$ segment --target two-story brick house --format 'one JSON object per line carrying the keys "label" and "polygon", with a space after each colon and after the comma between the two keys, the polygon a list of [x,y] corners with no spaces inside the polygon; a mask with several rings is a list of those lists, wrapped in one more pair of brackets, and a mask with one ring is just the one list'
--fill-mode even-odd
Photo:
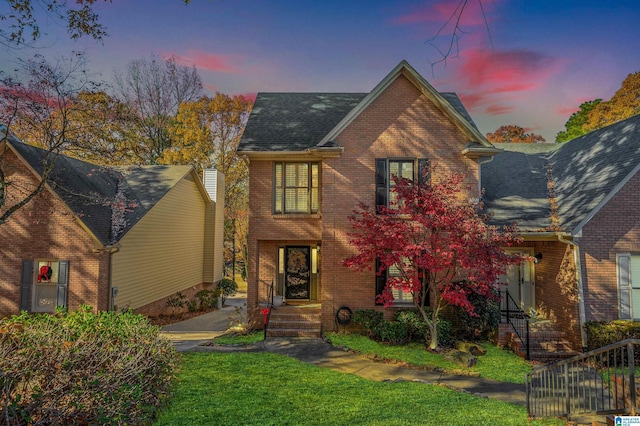
{"label": "two-story brick house", "polygon": [[336,310],[344,305],[354,310],[374,307],[376,297],[375,273],[357,273],[342,267],[341,262],[354,250],[348,246],[349,217],[360,202],[370,205],[385,203],[389,196],[390,175],[395,174],[416,179],[420,167],[428,163],[434,168],[434,178],[454,172],[464,172],[470,190],[468,197],[479,197],[479,162],[498,152],[478,130],[455,94],[438,92],[404,60],[369,93],[259,93],[238,151],[248,159],[250,178],[248,286],[248,306],[253,307],[265,300],[269,284],[274,281],[277,295],[282,295],[288,303],[302,302],[320,304],[322,329],[333,329]]}

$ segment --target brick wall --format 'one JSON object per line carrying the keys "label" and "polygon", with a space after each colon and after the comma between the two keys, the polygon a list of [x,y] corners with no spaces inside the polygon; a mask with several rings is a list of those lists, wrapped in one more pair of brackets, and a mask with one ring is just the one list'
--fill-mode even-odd
{"label": "brick wall", "polygon": [[[109,254],[94,252],[94,245],[93,241],[59,199],[46,190],[29,204],[16,212],[8,221],[0,226],[0,317],[19,313],[19,303],[22,260],[37,259],[69,260],[69,272],[68,305],[71,310],[84,303],[99,309],[108,309],[108,276]],[[22,188],[29,189],[38,183],[26,166],[9,150],[2,158],[3,169],[7,174],[7,178],[12,184],[8,191],[7,205],[11,205],[18,199],[22,199],[23,194],[15,196],[13,191]]]}
{"label": "brick wall", "polygon": [[583,236],[580,240],[582,273],[583,284],[585,295],[585,313],[587,321],[600,321],[618,319],[618,303],[616,253],[640,253],[640,175],[636,174],[583,228]]}
{"label": "brick wall", "polygon": [[435,169],[433,180],[454,172],[464,172],[467,176],[465,183],[470,188],[465,197],[477,197],[477,163],[464,157],[460,152],[469,139],[405,78],[400,77],[345,129],[336,139],[345,148],[342,157],[322,160],[321,185],[321,212],[317,215],[271,215],[273,162],[250,160],[250,230],[248,272],[249,283],[248,306],[254,306],[263,290],[258,281],[275,279],[275,266],[278,242],[293,242],[314,244],[321,241],[319,298],[322,303],[322,323],[325,330],[333,330],[335,311],[343,305],[355,310],[375,307],[375,272],[356,273],[343,267],[341,261],[354,252],[348,245],[348,233],[352,231],[348,219],[360,201],[372,206],[375,202],[375,158],[430,158]]}

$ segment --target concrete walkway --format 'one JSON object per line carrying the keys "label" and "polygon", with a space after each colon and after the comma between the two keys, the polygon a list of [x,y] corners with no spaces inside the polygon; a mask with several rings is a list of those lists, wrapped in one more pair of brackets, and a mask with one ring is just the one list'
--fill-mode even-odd
{"label": "concrete walkway", "polygon": [[229,317],[235,315],[235,306],[242,307],[246,300],[241,295],[228,299],[224,308],[181,322],[165,326],[161,333],[173,341],[178,351],[217,352],[248,351],[252,352],[267,351],[295,358],[303,362],[346,373],[354,374],[370,380],[381,381],[415,381],[446,386],[453,389],[471,393],[478,396],[492,398],[519,405],[526,405],[525,388],[523,384],[505,383],[479,377],[447,374],[436,371],[425,371],[420,369],[371,360],[367,357],[337,348],[318,338],[269,338],[265,341],[254,345],[233,347],[219,345],[209,346],[200,345],[222,334],[228,329],[231,321]]}

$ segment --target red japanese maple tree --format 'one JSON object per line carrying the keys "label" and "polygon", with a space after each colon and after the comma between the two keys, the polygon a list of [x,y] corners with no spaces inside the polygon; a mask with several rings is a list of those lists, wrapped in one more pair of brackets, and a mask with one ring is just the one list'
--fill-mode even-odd
{"label": "red japanese maple tree", "polygon": [[473,316],[475,310],[468,297],[474,293],[493,299],[498,299],[497,289],[499,276],[504,273],[507,265],[521,261],[520,256],[506,253],[503,249],[519,242],[515,225],[502,229],[488,225],[486,216],[479,213],[481,207],[476,202],[463,199],[463,175],[456,174],[435,183],[418,184],[406,179],[394,178],[396,184],[392,190],[397,194],[396,201],[388,207],[379,207],[378,212],[362,203],[350,218],[353,229],[359,232],[349,234],[351,245],[359,252],[344,260],[343,265],[359,271],[372,270],[377,258],[378,269],[376,273],[380,276],[393,266],[400,272],[387,278],[385,289],[378,299],[386,308],[393,305],[393,289],[411,293],[414,304],[426,322],[430,331],[429,349],[433,350],[438,348],[437,321],[442,309],[448,305],[460,306]]}

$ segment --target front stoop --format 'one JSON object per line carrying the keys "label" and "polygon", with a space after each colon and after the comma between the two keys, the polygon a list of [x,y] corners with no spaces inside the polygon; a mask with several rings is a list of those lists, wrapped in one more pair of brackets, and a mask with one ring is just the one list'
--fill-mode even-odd
{"label": "front stoop", "polygon": [[267,333],[267,337],[321,337],[321,309],[319,305],[313,305],[291,306],[283,305],[275,308],[271,311]]}
{"label": "front stoop", "polygon": [[[574,356],[581,353],[572,349],[571,343],[567,340],[564,332],[559,329],[556,325],[548,321],[532,321],[530,324],[530,360],[545,363],[551,363],[560,361]],[[526,347],[522,344],[517,336],[508,324],[499,324],[499,344],[509,348],[514,352],[522,357],[526,357]]]}

